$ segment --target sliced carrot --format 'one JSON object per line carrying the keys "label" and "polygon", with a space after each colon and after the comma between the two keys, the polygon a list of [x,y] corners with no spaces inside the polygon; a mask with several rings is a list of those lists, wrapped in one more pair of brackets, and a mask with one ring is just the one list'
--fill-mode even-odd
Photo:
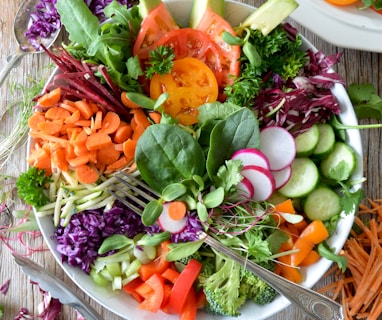
{"label": "sliced carrot", "polygon": [[71,113],[73,113],[79,109],[77,108],[76,108],[73,102],[68,100],[65,100],[59,104],[60,107],[66,110],[67,110]]}
{"label": "sliced carrot", "polygon": [[40,97],[37,102],[38,102],[38,104],[44,107],[52,107],[58,103],[60,101],[61,97],[61,89],[58,87]]}
{"label": "sliced carrot", "polygon": [[148,119],[146,114],[142,108],[132,109],[133,116],[135,120],[137,125],[141,125],[145,128],[147,128],[150,124],[149,120]]}
{"label": "sliced carrot", "polygon": [[94,150],[99,150],[103,148],[109,147],[112,143],[111,137],[107,134],[104,133],[100,131],[89,136],[88,137],[86,141],[86,148],[91,151]]}
{"label": "sliced carrot", "polygon": [[135,155],[135,151],[137,143],[137,141],[135,140],[129,139],[124,142],[123,143],[123,152],[126,158],[132,160],[134,159]]}
{"label": "sliced carrot", "polygon": [[126,141],[131,138],[132,134],[132,130],[131,126],[127,124],[127,125],[120,126],[116,131],[114,137],[114,142],[118,144]]}
{"label": "sliced carrot", "polygon": [[34,131],[34,130],[29,132],[29,135],[34,138],[38,138],[49,142],[55,142],[59,143],[64,146],[66,146],[68,143],[69,142],[65,139],[55,136],[43,133],[44,132]]}
{"label": "sliced carrot", "polygon": [[68,159],[68,162],[70,166],[75,167],[81,166],[86,164],[89,162],[90,158],[90,152],[86,152],[88,153],[83,153],[82,155],[72,158]]}
{"label": "sliced carrot", "polygon": [[150,118],[155,124],[159,124],[161,121],[162,116],[159,112],[155,111],[151,111],[153,112],[149,112],[149,114],[148,114]]}
{"label": "sliced carrot", "polygon": [[97,163],[101,164],[102,165],[109,165],[115,162],[120,158],[121,152],[117,150],[114,144],[111,144],[110,146],[97,150]]}
{"label": "sliced carrot", "polygon": [[143,133],[146,129],[147,128],[140,124],[138,124],[134,130],[133,133],[132,140],[138,141],[138,140],[142,135]]}
{"label": "sliced carrot", "polygon": [[281,256],[277,259],[281,262],[279,265],[281,269],[280,274],[281,275],[285,278],[293,282],[297,283],[301,283],[303,280],[302,272],[299,268],[291,266],[291,262],[289,254],[288,256]]}
{"label": "sliced carrot", "polygon": [[77,126],[82,127],[89,127],[90,129],[91,125],[91,122],[92,124],[91,120],[83,119],[81,119],[73,123]]}
{"label": "sliced carrot", "polygon": [[86,142],[88,138],[88,136],[85,131],[81,129],[82,130],[77,130],[72,136],[72,142],[74,146],[81,146],[85,145]]}
{"label": "sliced carrot", "polygon": [[96,130],[100,129],[102,125],[102,121],[103,115],[102,110],[101,112],[100,110],[96,112],[94,120],[94,125],[92,129],[95,130]]}
{"label": "sliced carrot", "polygon": [[113,133],[119,128],[120,124],[120,118],[117,113],[109,111],[110,112],[107,112],[102,121],[101,127],[100,131],[101,131],[106,134],[111,134]]}
{"label": "sliced carrot", "polygon": [[280,203],[275,206],[275,211],[284,213],[288,213],[295,214],[296,212],[293,203],[291,199],[288,199]]}
{"label": "sliced carrot", "polygon": [[185,202],[183,201],[173,201],[169,204],[168,209],[168,211],[169,217],[173,219],[174,220],[178,220],[183,219],[187,212],[187,206]]}
{"label": "sliced carrot", "polygon": [[158,246],[157,251],[157,258],[146,264],[141,265],[138,272],[142,280],[145,281],[153,274],[156,273],[160,274],[166,270],[170,266],[170,262],[166,260],[166,256],[169,251],[169,247],[168,246],[170,242],[168,241],[164,241]]}
{"label": "sliced carrot", "polygon": [[49,174],[51,171],[51,154],[48,150],[41,148],[37,149],[35,149],[31,154],[28,159],[28,162],[33,166],[40,169],[45,169]]}
{"label": "sliced carrot", "polygon": [[120,170],[127,166],[131,161],[124,156],[123,156],[118,159],[118,160],[111,164],[106,167],[105,173],[111,173],[115,171]]}
{"label": "sliced carrot", "polygon": [[64,147],[62,147],[55,149],[51,154],[52,160],[59,169],[66,172],[67,170],[68,172],[68,162],[66,158],[67,155],[66,150]]}
{"label": "sliced carrot", "polygon": [[54,107],[52,107],[47,110],[45,114],[45,118],[50,120],[65,119],[71,115],[71,113],[67,110],[58,106]]}
{"label": "sliced carrot", "polygon": [[42,112],[35,112],[29,117],[28,121],[28,125],[31,130],[40,130],[38,126],[39,123],[45,122],[45,114]]}
{"label": "sliced carrot", "polygon": [[85,164],[75,168],[75,173],[78,180],[82,183],[87,184],[91,184],[95,183],[98,179],[99,177],[99,173],[92,167],[86,164]]}
{"label": "sliced carrot", "polygon": [[128,108],[134,109],[139,108],[141,108],[142,107],[132,101],[127,97],[126,92],[122,92],[121,95],[121,100],[122,104]]}
{"label": "sliced carrot", "polygon": [[59,133],[60,133],[61,130],[63,125],[63,121],[62,119],[58,119],[60,120],[46,121],[42,122],[38,124],[38,128],[44,133],[50,135],[55,135]]}
{"label": "sliced carrot", "polygon": [[65,124],[73,124],[80,120],[81,115],[79,110],[77,110],[73,112],[70,116],[66,117],[66,119],[64,121]]}
{"label": "sliced carrot", "polygon": [[89,103],[84,100],[79,100],[75,102],[74,101],[74,106],[79,110],[83,118],[87,120],[91,118],[94,113],[92,107]]}

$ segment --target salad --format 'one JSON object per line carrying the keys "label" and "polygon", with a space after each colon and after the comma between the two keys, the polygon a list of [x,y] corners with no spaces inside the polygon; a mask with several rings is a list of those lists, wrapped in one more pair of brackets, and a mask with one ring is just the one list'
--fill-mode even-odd
{"label": "salad", "polygon": [[[198,234],[204,231],[245,256],[295,282],[303,282],[302,267],[316,262],[323,256],[344,265],[343,259],[335,254],[325,241],[334,233],[342,213],[351,214],[357,206],[360,194],[352,190],[352,175],[357,165],[357,153],[345,142],[346,128],[339,120],[340,106],[330,89],[343,79],[330,69],[339,59],[341,55],[325,56],[320,52],[301,50],[302,38],[290,24],[281,24],[286,16],[269,16],[275,5],[285,6],[289,13],[297,7],[294,1],[269,1],[244,20],[239,26],[232,26],[222,18],[224,2],[195,1],[190,20],[191,28],[181,27],[172,16],[166,5],[158,1],[145,1],[129,9],[113,1],[104,11],[107,21],[101,24],[83,3],[72,0],[58,0],[56,7],[72,42],[46,52],[60,69],[36,101],[36,111],[29,119],[31,141],[28,172],[20,176],[17,185],[20,196],[33,205],[39,217],[51,216],[56,230],[50,235],[56,240],[56,249],[64,263],[80,268],[99,285],[132,296],[141,310],[175,313],[192,320],[199,308],[214,314],[236,316],[240,314],[240,308],[249,300],[261,305],[271,302],[278,295],[271,287],[230,260],[204,245]],[[148,204],[140,217],[109,194],[108,189],[119,185],[114,173],[125,170],[157,191],[160,196]]]}
{"label": "salad", "polygon": [[325,0],[328,2],[335,5],[339,6],[356,5],[361,9],[371,8],[373,10],[378,13],[382,13],[382,5],[381,1],[377,0],[361,0],[363,1],[355,0]]}

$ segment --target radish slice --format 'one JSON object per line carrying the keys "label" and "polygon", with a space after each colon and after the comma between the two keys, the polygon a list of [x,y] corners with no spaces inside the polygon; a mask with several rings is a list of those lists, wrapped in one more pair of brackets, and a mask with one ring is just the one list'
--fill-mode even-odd
{"label": "radish slice", "polygon": [[232,160],[241,160],[244,166],[250,165],[254,165],[262,167],[269,170],[270,166],[268,158],[259,149],[251,148],[244,148],[246,149],[242,149],[235,151],[231,157]]}
{"label": "radish slice", "polygon": [[255,201],[263,201],[268,199],[273,193],[275,189],[275,181],[272,173],[268,170],[258,166],[251,165],[243,167],[241,174],[249,180],[253,186],[254,192],[252,199]]}
{"label": "radish slice", "polygon": [[291,166],[287,166],[287,167],[281,170],[275,171],[271,171],[272,174],[275,180],[275,189],[277,190],[285,185],[289,180],[291,176],[292,170]]}
{"label": "radish slice", "polygon": [[168,231],[173,234],[179,233],[185,229],[187,222],[187,218],[185,217],[181,218],[183,219],[175,220],[173,219],[169,216],[168,211],[169,203],[164,203],[162,212],[158,219],[158,223],[162,230],[167,231]]}
{"label": "radish slice", "polygon": [[243,178],[237,185],[237,193],[238,197],[246,199],[250,199],[253,197],[254,193],[254,188],[250,180],[245,177],[243,177]]}
{"label": "radish slice", "polygon": [[260,137],[261,145],[260,149],[267,157],[269,161],[271,170],[276,171],[281,170],[291,165],[296,155],[296,146],[294,138],[287,130],[281,127],[275,126],[271,126],[265,128],[260,131]]}

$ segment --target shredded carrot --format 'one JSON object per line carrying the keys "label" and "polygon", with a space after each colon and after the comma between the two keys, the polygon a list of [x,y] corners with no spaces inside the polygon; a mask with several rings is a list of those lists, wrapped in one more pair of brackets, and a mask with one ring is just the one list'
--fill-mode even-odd
{"label": "shredded carrot", "polygon": [[378,320],[382,315],[382,219],[382,203],[381,199],[374,200],[368,199],[368,204],[360,204],[358,214],[355,218],[355,225],[360,231],[352,231],[344,246],[342,254],[348,259],[347,271],[343,274],[337,266],[334,274],[335,281],[319,290],[321,293],[325,293],[343,304],[345,319],[359,319]]}

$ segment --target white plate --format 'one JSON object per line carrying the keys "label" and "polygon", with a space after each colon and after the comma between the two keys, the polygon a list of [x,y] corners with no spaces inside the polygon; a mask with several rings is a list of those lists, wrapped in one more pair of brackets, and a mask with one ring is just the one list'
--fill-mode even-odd
{"label": "white plate", "polygon": [[342,6],[335,6],[330,4],[324,0],[297,0],[299,7],[290,15],[293,19],[328,42],[340,47],[377,52],[382,52],[382,15],[375,12],[371,9],[359,10],[356,5]]}
{"label": "white plate", "polygon": [[[54,233],[55,229],[53,225],[52,217],[38,218],[38,222],[44,237],[52,253],[55,257],[58,263],[67,274],[86,294],[109,310],[122,317],[131,320],[143,320],[147,319],[166,320],[178,319],[178,317],[165,314],[161,312],[154,314],[137,309],[137,302],[126,294],[113,292],[109,289],[102,288],[93,283],[90,277],[86,275],[78,268],[74,268],[62,263],[60,256],[55,250],[56,243],[50,238]],[[264,319],[273,315],[287,307],[290,303],[285,298],[280,296],[275,299],[272,303],[264,306],[259,306],[249,302],[242,309],[242,315],[236,319]],[[353,108],[343,86],[337,84],[333,90],[338,99],[343,111],[341,117],[342,121],[347,124],[357,124],[357,120],[354,113]],[[337,252],[341,249],[349,233],[354,219],[353,215],[349,215],[341,219],[336,233],[330,238],[329,243],[330,247],[335,247]],[[304,286],[311,287],[322,277],[332,263],[322,258],[318,263],[303,270],[305,277]],[[236,25],[250,14],[253,8],[247,5],[241,4],[237,2],[227,2],[226,11],[226,19],[234,25]],[[187,25],[188,17],[187,12],[190,12],[191,6],[191,1],[179,0],[169,0],[167,3],[177,22],[184,26]],[[356,151],[358,158],[358,166],[355,176],[358,179],[362,177],[362,148],[359,130],[352,130],[348,132],[348,142]],[[223,317],[217,317],[200,312],[197,319],[210,320],[223,319]],[[305,49],[314,47],[304,38],[304,43]]]}

